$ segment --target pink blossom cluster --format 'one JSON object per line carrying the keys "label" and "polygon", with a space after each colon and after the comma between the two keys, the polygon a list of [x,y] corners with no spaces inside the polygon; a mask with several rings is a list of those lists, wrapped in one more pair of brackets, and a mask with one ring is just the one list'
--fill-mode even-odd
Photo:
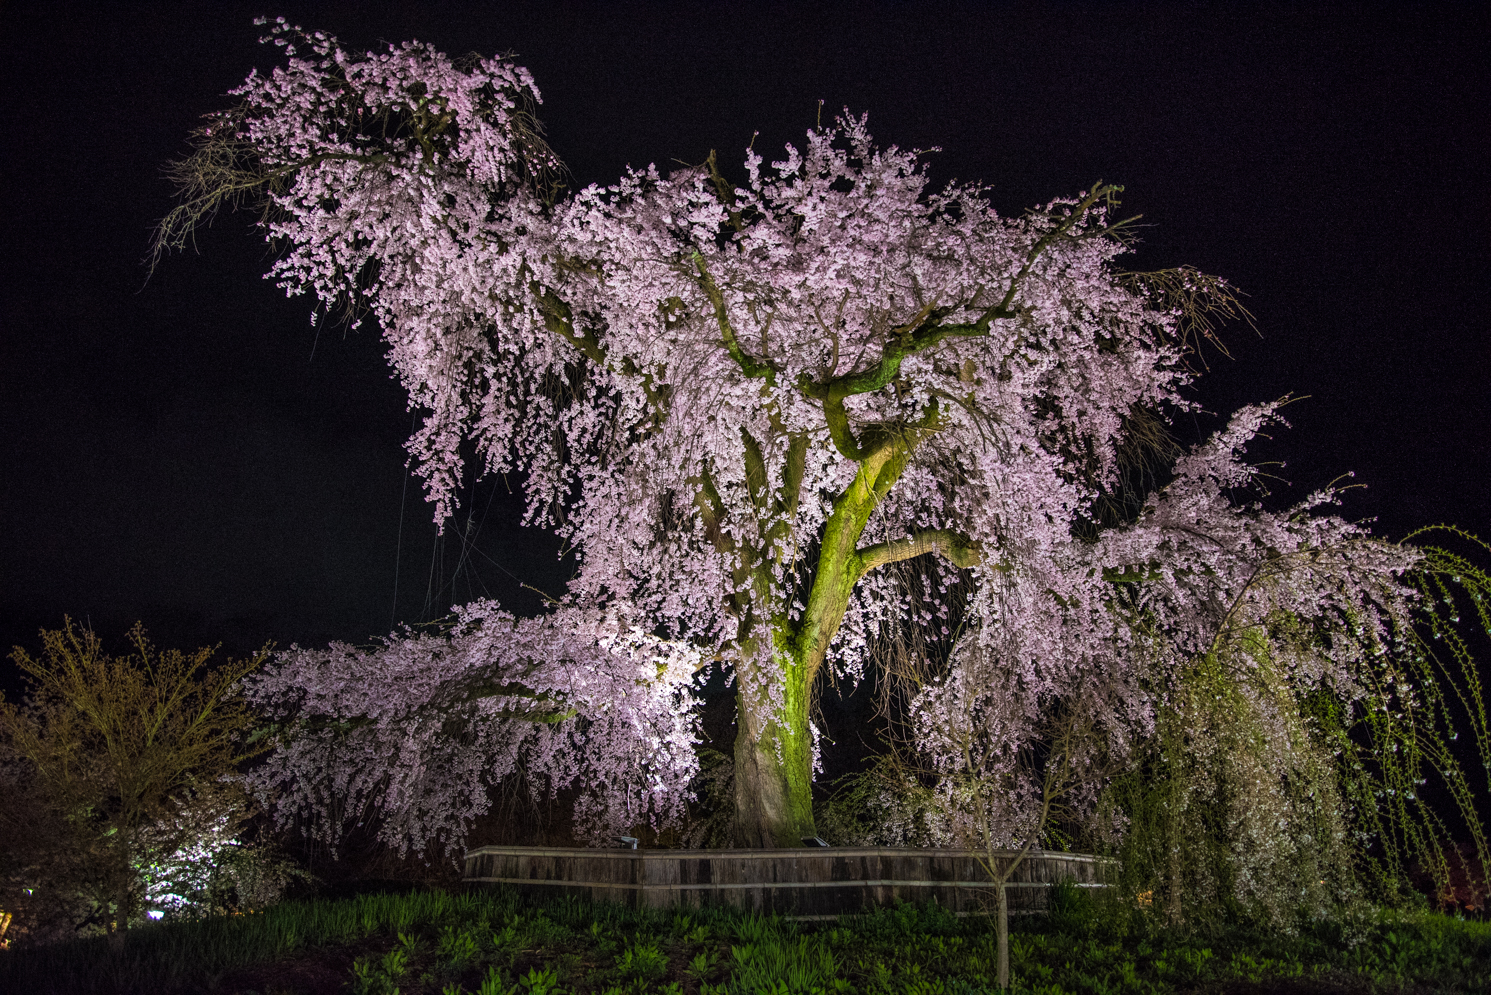
{"label": "pink blossom cluster", "polygon": [[[999,303],[1036,243],[1056,226],[1073,201],[1019,218],[1000,218],[974,186],[929,193],[919,153],[873,147],[863,119],[843,118],[769,166],[747,153],[748,186],[730,190],[728,205],[705,169],[684,169],[664,179],[653,166],[547,207],[535,192],[511,180],[523,170],[524,148],[510,137],[513,106],[537,97],[526,72],[498,58],[457,70],[445,56],[416,43],[357,58],[318,34],[315,60],[300,59],[240,87],[242,138],[289,177],[271,233],[290,247],[270,272],[293,292],[313,291],[329,306],[355,294],[379,319],[393,367],[427,417],[409,445],[441,521],[455,506],[463,440],[475,444],[483,471],[524,474],[533,520],[556,523],[586,558],[580,591],[638,599],[669,622],[715,631],[729,570],[688,513],[701,474],[708,473],[727,513],[721,529],[779,565],[780,596],[794,584],[790,573],[857,465],[836,447],[819,401],[804,388],[871,366],[896,328],[932,308],[948,323],[975,320]],[[1000,543],[1035,524],[1059,537],[1085,494],[1062,478],[1052,434],[1087,441],[1107,474],[1122,419],[1132,405],[1173,401],[1184,376],[1171,343],[1173,318],[1114,281],[1108,264],[1124,247],[1112,238],[1079,236],[1102,228],[1101,210],[1033,259],[1007,306],[1014,316],[905,359],[893,384],[844,398],[851,425],[913,421],[938,406],[938,442],[877,514],[875,533],[957,522],[976,540]],[[792,509],[764,509],[747,491],[742,431],[761,444],[769,489],[779,489],[791,434],[810,438],[801,498]],[[356,118],[433,103],[449,121],[428,155],[414,139],[361,133]],[[747,362],[771,373],[752,376],[722,343],[722,314]],[[943,458],[959,460],[960,486],[949,488]],[[573,322],[557,331],[547,293]]]}
{"label": "pink blossom cluster", "polygon": [[1420,557],[1412,548],[1375,539],[1362,527],[1316,511],[1337,499],[1335,491],[1320,492],[1281,513],[1231,499],[1256,483],[1257,471],[1242,460],[1243,450],[1264,425],[1278,420],[1277,404],[1242,408],[1226,428],[1179,459],[1172,482],[1149,497],[1135,523],[1103,532],[1095,541],[1069,543],[1050,559],[1027,558],[979,586],[973,626],[959,639],[946,675],[926,687],[911,705],[918,744],[940,776],[953,836],[985,842],[993,826],[993,845],[1021,845],[1039,830],[1040,784],[1023,751],[1053,742],[1054,721],[1076,721],[1088,734],[1068,741],[1065,759],[1074,766],[1063,804],[1079,815],[1090,815],[1109,769],[1095,763],[1099,752],[1122,758],[1154,732],[1156,716],[1200,659],[1216,663],[1259,718],[1268,778],[1281,779],[1309,747],[1300,727],[1299,700],[1312,691],[1323,691],[1348,708],[1360,707],[1377,685],[1418,598],[1403,578]]}
{"label": "pink blossom cluster", "polygon": [[518,619],[483,600],[458,609],[453,629],[445,633],[403,633],[369,649],[335,643],[320,651],[293,647],[248,683],[247,697],[281,726],[281,746],[248,779],[259,796],[272,799],[281,825],[301,820],[333,847],[349,822],[374,819],[388,843],[421,854],[432,844],[458,850],[471,821],[491,807],[493,788],[520,773],[539,796],[581,788],[576,814],[579,833],[594,839],[640,823],[660,824],[678,816],[695,768],[694,681],[702,660],[689,646],[657,639],[619,617],[567,607],[540,619]]}
{"label": "pink blossom cluster", "polygon": [[[668,386],[666,411],[653,412],[635,374],[606,378],[611,397],[629,397],[625,411],[593,404],[588,413],[622,420],[611,436],[621,445],[567,447],[581,487],[565,529],[586,558],[576,592],[629,598],[682,631],[729,640],[742,635],[722,593],[752,598],[760,615],[800,616],[811,547],[860,467],[850,439],[835,437],[816,387],[876,366],[897,329],[936,308],[946,323],[972,323],[999,302],[1035,244],[1061,221],[1062,203],[1020,219],[1001,219],[973,186],[929,194],[918,154],[872,147],[863,119],[843,118],[768,168],[748,152],[749,186],[733,189],[727,202],[705,170],[636,171],[614,187],[584,189],[559,217],[562,251],[591,265],[562,288],[566,298],[597,318],[593,331],[612,363]],[[893,383],[842,399],[850,432],[936,421],[864,531],[865,540],[896,539],[923,530],[954,528],[995,555],[1062,542],[1087,494],[1071,482],[1051,444],[1057,433],[1085,441],[1099,459],[1099,476],[1112,474],[1114,443],[1130,405],[1173,401],[1184,378],[1167,335],[1170,319],[1115,282],[1105,265],[1122,247],[1112,239],[1072,237],[1045,250],[1019,282],[1011,305],[1018,315],[904,358]],[[686,512],[706,474],[723,512],[715,526]],[[785,501],[792,440],[808,440],[796,501]],[[743,581],[738,553],[722,553],[715,532],[769,570],[770,585],[762,590],[759,570]],[[840,630],[849,662],[861,655],[868,623]],[[751,445],[759,447],[765,489],[751,481]],[[1083,231],[1102,227],[1096,213],[1081,222]],[[739,355],[721,340],[727,326]],[[850,620],[874,618],[864,606]]]}

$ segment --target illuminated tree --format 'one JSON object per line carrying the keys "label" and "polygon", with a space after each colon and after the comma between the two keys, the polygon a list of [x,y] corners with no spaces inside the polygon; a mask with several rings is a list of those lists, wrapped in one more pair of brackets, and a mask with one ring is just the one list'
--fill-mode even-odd
{"label": "illuminated tree", "polygon": [[[1230,503],[1232,444],[1181,461],[1176,482],[1131,527],[1113,528],[1103,509],[1132,457],[1191,378],[1185,358],[1214,315],[1239,311],[1225,283],[1188,270],[1123,273],[1123,226],[1111,218],[1119,188],[1103,184],[1016,217],[1000,216],[977,185],[930,188],[920,153],[875,146],[862,119],[844,115],[771,163],[747,149],[741,184],[725,178],[715,158],[665,176],[653,166],[567,195],[531,111],[539,99],[528,73],[504,58],[453,60],[418,42],[364,55],[277,21],[270,30],[287,63],[233,91],[241,101],[197,130],[195,154],[174,167],[182,201],[160,227],[157,248],[177,246],[221,205],[262,195],[267,234],[286,248],[269,272],[284,288],[380,323],[391,365],[425,420],[407,446],[440,522],[452,513],[466,471],[522,476],[530,521],[555,528],[579,560],[562,615],[524,623],[474,605],[450,640],[395,636],[380,650],[296,651],[256,691],[300,734],[265,776],[290,785],[324,759],[359,806],[382,798],[386,819],[417,840],[457,837],[495,775],[440,773],[437,712],[459,705],[463,735],[485,739],[480,757],[524,757],[554,790],[579,783],[593,790],[591,832],[610,820],[666,817],[693,768],[690,725],[662,721],[688,704],[684,663],[718,660],[734,677],[740,725],[734,753],[737,840],[757,846],[793,845],[813,834],[814,688],[828,670],[857,681],[887,639],[946,660],[957,629],[970,648],[913,708],[929,749],[971,720],[996,767],[1018,754],[1046,704],[1078,701],[1114,750],[1154,719],[1146,611],[1124,616],[1132,599],[1167,607],[1165,664],[1206,651],[1213,611],[1259,543],[1285,542],[1280,556],[1354,531],[1333,517],[1269,518]],[[1363,542],[1350,548],[1362,584],[1341,596],[1355,606],[1404,568],[1406,554]],[[1319,584],[1287,587],[1303,617],[1344,611]],[[338,748],[369,756],[398,740],[404,758],[392,767],[326,760]],[[1024,814],[1008,812],[995,836],[1029,840]],[[1267,412],[1249,411],[1226,438],[1240,446]],[[578,746],[599,722],[611,745],[590,757]],[[295,805],[329,812],[342,802],[301,793]],[[1035,797],[1023,788],[996,800],[1004,806]],[[1331,680],[1351,669],[1331,655]]]}

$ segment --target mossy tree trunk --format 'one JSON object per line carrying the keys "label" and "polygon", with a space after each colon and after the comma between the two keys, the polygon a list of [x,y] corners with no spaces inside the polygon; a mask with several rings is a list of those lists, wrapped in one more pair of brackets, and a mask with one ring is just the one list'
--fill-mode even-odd
{"label": "mossy tree trunk", "polygon": [[[926,532],[898,541],[859,546],[869,517],[903,473],[916,439],[936,428],[935,410],[922,424],[855,453],[859,467],[856,477],[837,498],[821,536],[802,612],[795,620],[783,610],[743,644],[745,659],[759,644],[751,640],[770,639],[774,674],[757,674],[743,661],[737,676],[738,732],[735,746],[736,838],[743,845],[757,847],[791,847],[816,834],[812,808],[813,749],[810,714],[814,684],[845,615],[856,584],[870,569],[925,553],[939,553],[963,567],[978,561],[978,552],[966,539],[946,531]],[[754,482],[766,478],[759,445],[747,439],[748,478],[765,511],[795,511],[805,442],[794,439],[789,445],[786,479],[767,508],[769,489]],[[754,575],[758,589],[768,589],[767,565],[749,551],[736,551],[743,581]]]}

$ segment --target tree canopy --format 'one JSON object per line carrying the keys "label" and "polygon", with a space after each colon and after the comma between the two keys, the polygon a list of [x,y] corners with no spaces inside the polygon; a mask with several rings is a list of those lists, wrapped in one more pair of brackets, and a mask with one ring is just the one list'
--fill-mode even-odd
{"label": "tree canopy", "polygon": [[[1129,273],[1117,186],[1102,183],[1009,218],[973,183],[931,187],[922,152],[875,145],[865,118],[845,112],[769,162],[752,147],[733,181],[716,158],[671,172],[632,168],[613,185],[570,191],[533,115],[540,97],[528,73],[506,58],[452,58],[415,41],[364,55],[278,20],[269,30],[286,63],[233,91],[240,101],[197,130],[194,153],[174,167],[181,203],[159,228],[158,248],[177,246],[220,205],[260,196],[266,233],[285,248],[269,271],[290,293],[314,293],[321,310],[377,319],[392,367],[425,419],[407,446],[439,521],[452,514],[464,472],[521,477],[530,521],[555,528],[579,561],[559,611],[521,622],[488,605],[470,606],[449,638],[394,634],[381,649],[292,650],[255,687],[298,737],[261,774],[270,783],[336,770],[334,795],[378,798],[399,838],[458,840],[489,786],[520,758],[552,788],[585,787],[592,833],[672,816],[694,767],[691,669],[723,665],[736,684],[735,838],[746,845],[792,845],[813,833],[814,689],[827,670],[858,681],[892,640],[928,664],[907,714],[947,801],[990,839],[1020,842],[1039,830],[1037,775],[1016,763],[1050,714],[1079,715],[1087,732],[1071,769],[1099,769],[1097,754],[1126,755],[1154,728],[1178,677],[1201,658],[1359,704],[1371,670],[1408,624],[1417,554],[1326,513],[1333,490],[1276,514],[1239,496],[1256,478],[1241,454],[1278,405],[1244,409],[1215,437],[1163,469],[1169,485],[1147,494],[1131,471],[1161,454],[1165,416],[1186,409],[1194,351],[1217,319],[1244,313],[1226,282],[1189,269]],[[1254,696],[1283,744],[1294,721],[1270,698]],[[1076,811],[1098,813],[1099,778],[1071,794]],[[337,808],[303,787],[288,794],[293,811]],[[453,720],[471,757],[449,755]],[[393,762],[361,764],[398,742]]]}

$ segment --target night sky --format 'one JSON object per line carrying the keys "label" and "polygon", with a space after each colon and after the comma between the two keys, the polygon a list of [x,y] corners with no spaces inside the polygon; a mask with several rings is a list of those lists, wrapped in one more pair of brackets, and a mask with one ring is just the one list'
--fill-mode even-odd
{"label": "night sky", "polygon": [[[442,545],[403,457],[411,416],[384,363],[375,330],[312,329],[308,299],[289,300],[262,276],[269,256],[249,214],[226,216],[148,278],[143,262],[153,222],[171,207],[160,164],[184,152],[187,131],[254,67],[275,64],[252,18],[280,15],[363,48],[414,37],[454,53],[511,51],[535,73],[550,141],[581,184],[612,181],[627,164],[700,163],[712,148],[736,167],[754,131],[768,154],[801,137],[819,106],[867,111],[879,141],[941,149],[933,175],[988,182],[997,208],[1010,213],[1103,180],[1125,183],[1124,211],[1145,215],[1136,269],[1190,263],[1238,283],[1258,323],[1226,330],[1232,360],[1215,355],[1194,396],[1212,413],[1291,393],[1311,396],[1287,411],[1295,429],[1252,451],[1256,458],[1286,461],[1276,500],[1295,498],[1351,470],[1361,484],[1345,511],[1390,536],[1445,520],[1491,536],[1487,432],[1491,422],[1491,340],[1487,337],[1491,160],[1487,160],[1489,25],[1475,6],[1372,14],[1077,4],[1022,13],[996,5],[694,5],[201,3],[147,8],[11,5],[0,72],[0,252],[0,646],[37,645],[36,629],[84,618],[113,642],[138,618],[166,645],[356,642],[486,593],[525,613],[540,603],[520,582],[558,594],[568,573],[550,536],[518,526],[519,505],[500,480],[476,483]],[[1217,427],[1216,415],[1196,415],[1177,428],[1188,441]]]}

